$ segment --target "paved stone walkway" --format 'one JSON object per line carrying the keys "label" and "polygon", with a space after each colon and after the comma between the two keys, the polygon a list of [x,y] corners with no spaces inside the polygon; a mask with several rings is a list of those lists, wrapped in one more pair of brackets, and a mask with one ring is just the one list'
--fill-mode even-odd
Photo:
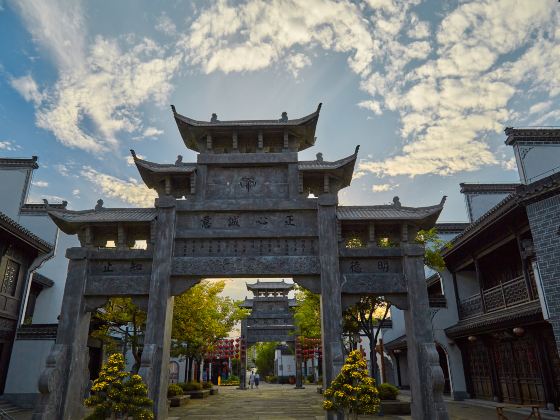
{"label": "paved stone walkway", "polygon": [[[277,385],[263,384],[257,389],[244,391],[238,390],[233,387],[221,387],[218,395],[211,396],[203,400],[191,400],[187,405],[177,408],[171,408],[169,412],[169,420],[188,419],[205,419],[212,420],[217,419],[246,420],[323,420],[324,413],[321,407],[322,396],[316,393],[316,386],[308,386],[303,390],[297,390],[291,385]],[[450,418],[454,420],[488,420],[497,418],[495,407],[490,403],[482,405],[475,401],[463,402],[447,401]],[[508,420],[521,420],[527,418],[527,414],[523,414],[508,412]],[[386,420],[393,419],[410,420],[411,416],[383,416]],[[361,420],[378,420],[379,416],[360,416]],[[543,415],[542,419],[559,419],[556,415],[551,416]],[[404,394],[403,399],[408,398]]]}

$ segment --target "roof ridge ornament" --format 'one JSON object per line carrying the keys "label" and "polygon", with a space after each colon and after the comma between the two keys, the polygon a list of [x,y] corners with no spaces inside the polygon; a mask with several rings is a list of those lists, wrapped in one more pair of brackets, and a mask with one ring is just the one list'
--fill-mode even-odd
{"label": "roof ridge ornament", "polygon": [[130,149],[130,151],[134,159],[137,159],[137,156],[134,149]]}
{"label": "roof ridge ornament", "polygon": [[99,211],[104,209],[103,205],[104,203],[105,202],[101,199],[100,199],[96,201],[98,202],[97,203],[94,209],[95,211]]}
{"label": "roof ridge ornament", "polygon": [[182,155],[177,155],[177,159],[175,163],[176,166],[184,164],[183,163],[182,161],[183,157]]}
{"label": "roof ridge ornament", "polygon": [[393,203],[392,205],[396,208],[401,208],[402,206],[400,202],[400,200],[398,196],[395,196],[393,199]]}
{"label": "roof ridge ornament", "polygon": [[316,160],[317,162],[321,162],[325,161],[323,159],[323,154],[320,152],[316,154]]}
{"label": "roof ridge ornament", "polygon": [[354,154],[357,155],[359,151],[360,147],[360,145],[357,145],[355,149],[355,150]]}
{"label": "roof ridge ornament", "polygon": [[176,114],[176,109],[174,105],[172,104],[170,105],[173,113]]}
{"label": "roof ridge ornament", "polygon": [[281,118],[278,120],[281,122],[288,122],[288,116],[286,111],[284,111],[283,113],[282,111]]}
{"label": "roof ridge ornament", "polygon": [[212,113],[210,122],[214,123],[219,122],[218,118],[216,113]]}

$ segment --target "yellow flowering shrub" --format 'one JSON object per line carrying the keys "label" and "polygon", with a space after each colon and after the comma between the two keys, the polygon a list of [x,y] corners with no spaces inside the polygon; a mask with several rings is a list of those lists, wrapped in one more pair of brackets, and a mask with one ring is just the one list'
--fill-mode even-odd
{"label": "yellow flowering shrub", "polygon": [[329,387],[325,390],[324,395],[323,408],[326,410],[334,410],[344,412],[347,418],[356,418],[360,414],[374,414],[378,412],[380,401],[374,379],[368,376],[367,364],[360,351],[356,350],[351,352],[347,358],[338,376],[334,379]]}
{"label": "yellow flowering shrub", "polygon": [[119,418],[126,419],[131,418],[135,420],[152,420],[154,417],[151,409],[153,404],[152,400],[147,397],[147,388],[140,375],[126,372],[125,367],[124,358],[122,354],[114,354],[109,357],[106,365],[102,367],[99,378],[95,380],[91,389],[91,396],[86,399],[83,403],[88,407],[94,407],[94,412],[85,419],[88,420],[104,420],[107,418]]}

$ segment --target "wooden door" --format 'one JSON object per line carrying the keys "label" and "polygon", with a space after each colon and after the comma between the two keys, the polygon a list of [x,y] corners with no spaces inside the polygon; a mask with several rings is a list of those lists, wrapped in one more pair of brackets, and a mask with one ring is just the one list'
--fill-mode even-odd
{"label": "wooden door", "polygon": [[479,341],[467,344],[467,353],[469,364],[468,369],[468,373],[470,380],[472,398],[488,399],[492,399],[493,397],[490,364],[490,358],[487,350],[483,343]]}

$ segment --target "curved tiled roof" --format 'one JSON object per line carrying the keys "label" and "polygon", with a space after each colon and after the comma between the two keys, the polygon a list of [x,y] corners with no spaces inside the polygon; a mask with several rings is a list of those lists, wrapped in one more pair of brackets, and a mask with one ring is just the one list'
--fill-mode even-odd
{"label": "curved tiled roof", "polygon": [[425,207],[407,207],[394,205],[360,206],[338,206],[337,211],[337,219],[342,220],[354,221],[363,220],[407,220],[420,222],[425,221],[429,224],[434,223],[442,209],[445,202],[446,197],[444,196],[441,202],[437,205]]}
{"label": "curved tiled roof", "polygon": [[83,224],[90,223],[104,223],[127,222],[132,223],[145,222],[149,222],[155,219],[158,211],[154,208],[103,208],[98,210],[69,211],[50,211],[49,214],[51,218],[62,231],[68,234],[73,234],[79,231]]}
{"label": "curved tiled roof", "polygon": [[279,282],[260,282],[259,280],[255,283],[246,284],[248,290],[290,290],[294,288],[294,283],[287,283],[283,280]]}
{"label": "curved tiled roof", "polygon": [[319,160],[309,161],[299,161],[298,166],[299,170],[305,171],[322,170],[329,170],[338,169],[343,167],[351,163],[355,162],[359,148],[361,146],[357,146],[355,153],[347,157],[332,162],[328,161]]}
{"label": "curved tiled roof", "polygon": [[210,132],[216,131],[230,130],[234,131],[238,129],[253,129],[258,130],[286,128],[293,132],[298,132],[301,142],[299,146],[299,150],[303,150],[314,145],[315,141],[315,129],[322,104],[319,105],[316,111],[304,117],[292,120],[285,118],[269,120],[237,120],[221,121],[216,119],[215,121],[202,121],[193,119],[177,113],[175,108],[172,104],[173,115],[185,144],[190,150],[199,151],[198,140],[203,136]]}
{"label": "curved tiled roof", "polygon": [[0,226],[2,227],[18,238],[26,242],[40,251],[45,253],[51,251],[54,247],[54,245],[42,239],[12,219],[4,213],[0,212]]}

